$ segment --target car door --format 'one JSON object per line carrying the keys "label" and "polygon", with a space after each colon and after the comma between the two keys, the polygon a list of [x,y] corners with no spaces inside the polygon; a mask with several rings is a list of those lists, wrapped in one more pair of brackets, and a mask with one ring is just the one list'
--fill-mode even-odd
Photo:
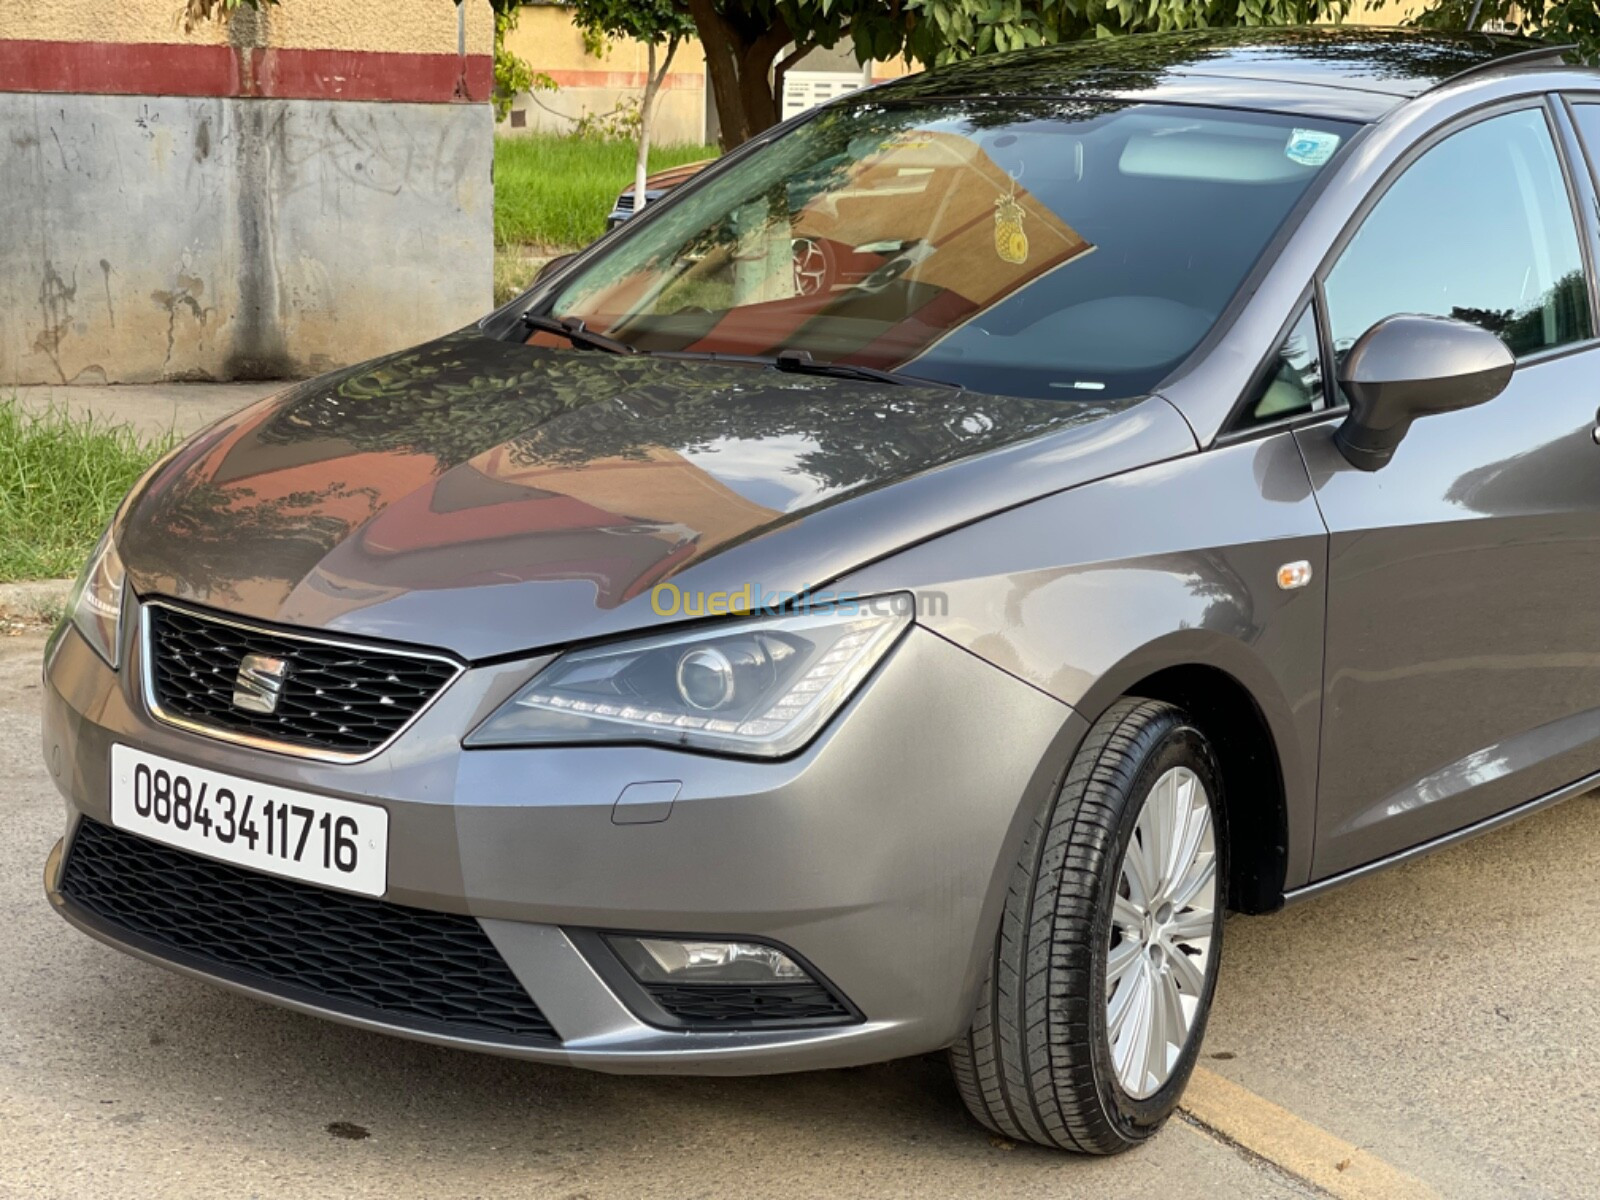
{"label": "car door", "polygon": [[1335,363],[1374,321],[1403,311],[1455,317],[1489,327],[1511,346],[1519,363],[1508,389],[1486,405],[1417,421],[1389,464],[1374,473],[1353,468],[1331,442],[1335,419],[1296,432],[1330,536],[1323,721],[1313,878],[1325,877],[1461,829],[1600,769],[1600,611],[1591,586],[1600,576],[1600,449],[1595,435],[1600,388],[1585,240],[1574,214],[1580,184],[1557,149],[1566,129],[1556,108],[1532,102],[1490,112],[1433,140],[1389,182],[1320,278],[1325,340]]}

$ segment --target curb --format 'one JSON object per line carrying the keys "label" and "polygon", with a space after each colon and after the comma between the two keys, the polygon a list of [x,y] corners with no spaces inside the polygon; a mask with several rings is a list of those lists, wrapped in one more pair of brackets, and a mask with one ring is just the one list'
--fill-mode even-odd
{"label": "curb", "polygon": [[1394,1167],[1359,1146],[1347,1142],[1254,1093],[1239,1084],[1208,1069],[1196,1067],[1179,1106],[1198,1126],[1338,1200],[1441,1200],[1440,1193],[1422,1181]]}
{"label": "curb", "polygon": [[74,581],[70,579],[56,579],[0,584],[0,619],[21,623],[45,623],[54,621],[64,609]]}

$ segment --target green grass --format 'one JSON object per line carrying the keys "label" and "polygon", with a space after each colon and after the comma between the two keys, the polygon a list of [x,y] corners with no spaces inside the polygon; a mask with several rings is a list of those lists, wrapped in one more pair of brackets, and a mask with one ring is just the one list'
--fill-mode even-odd
{"label": "green grass", "polygon": [[[495,235],[498,246],[525,244],[572,249],[586,244],[604,232],[604,220],[622,189],[633,179],[635,147],[631,142],[581,139],[557,135],[497,136],[495,151]],[[716,147],[697,145],[653,146],[650,156],[650,171],[717,156]]]}
{"label": "green grass", "polygon": [[540,248],[512,245],[495,247],[493,277],[494,303],[497,307],[507,302],[531,286],[540,268],[555,255]]}
{"label": "green grass", "polygon": [[118,502],[150,463],[174,443],[174,436],[147,438],[128,426],[117,426],[53,409],[40,413],[26,412],[14,399],[0,399],[0,582],[68,577],[78,573]]}

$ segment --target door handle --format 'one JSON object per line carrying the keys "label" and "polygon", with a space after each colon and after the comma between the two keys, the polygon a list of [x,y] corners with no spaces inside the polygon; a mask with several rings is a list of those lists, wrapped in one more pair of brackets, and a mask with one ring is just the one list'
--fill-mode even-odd
{"label": "door handle", "polygon": [[1596,412],[1596,423],[1591,432],[1592,438],[1596,444],[1600,444],[1600,411]]}

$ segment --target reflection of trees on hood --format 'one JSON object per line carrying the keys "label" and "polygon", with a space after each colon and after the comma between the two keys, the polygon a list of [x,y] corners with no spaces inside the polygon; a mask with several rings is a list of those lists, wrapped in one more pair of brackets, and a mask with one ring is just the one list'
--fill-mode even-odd
{"label": "reflection of trees on hood", "polygon": [[1058,402],[1008,399],[936,389],[882,388],[851,383],[828,393],[781,378],[765,383],[759,391],[717,389],[709,393],[680,395],[640,389],[617,397],[612,404],[582,410],[512,440],[509,453],[520,466],[580,466],[592,458],[635,454],[658,445],[684,453],[706,452],[727,441],[794,440],[815,446],[795,456],[795,469],[833,488],[849,488],[868,480],[885,480],[1102,416],[1119,405],[1065,405]]}
{"label": "reflection of trees on hood", "polygon": [[[354,450],[428,455],[436,459],[440,471],[483,452],[578,400],[569,387],[560,396],[540,382],[544,376],[540,352],[529,349],[517,357],[505,355],[490,361],[481,353],[482,335],[459,334],[310,383],[280,406],[256,431],[260,442],[273,446],[328,440],[330,457]],[[604,397],[599,391],[585,403]]]}
{"label": "reflection of trees on hood", "polygon": [[292,397],[265,421],[256,436],[267,445],[326,440],[330,458],[355,451],[424,453],[435,457],[440,472],[504,443],[519,466],[577,467],[595,459],[640,457],[653,448],[693,453],[726,441],[794,439],[815,446],[798,456],[795,467],[839,489],[920,469],[1103,416],[1127,405],[1037,400],[786,375],[762,368],[529,347],[474,334],[457,335],[349,373]]}
{"label": "reflection of trees on hood", "polygon": [[377,492],[330,481],[325,487],[291,493],[275,499],[260,499],[251,488],[216,483],[192,471],[157,489],[139,508],[137,520],[124,522],[121,533],[122,553],[146,575],[163,575],[177,582],[180,593],[203,596],[219,591],[237,600],[231,580],[292,577],[292,564],[326,554],[350,531],[350,521],[319,511],[330,501],[366,496],[374,513],[378,505]]}

